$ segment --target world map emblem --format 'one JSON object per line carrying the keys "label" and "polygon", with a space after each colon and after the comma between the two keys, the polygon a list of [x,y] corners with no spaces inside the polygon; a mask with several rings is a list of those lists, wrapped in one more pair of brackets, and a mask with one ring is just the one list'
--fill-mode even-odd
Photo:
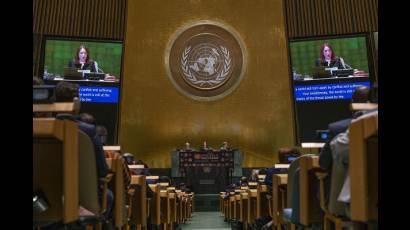
{"label": "world map emblem", "polygon": [[167,48],[166,63],[169,76],[177,89],[186,95],[194,99],[203,100],[215,100],[231,93],[238,85],[241,79],[243,72],[244,61],[243,46],[238,36],[223,25],[211,22],[203,22],[184,27],[176,34]]}
{"label": "world map emblem", "polygon": [[222,45],[218,47],[210,43],[202,43],[193,48],[189,46],[184,49],[181,59],[181,70],[187,83],[194,87],[201,89],[212,89],[221,86],[230,77],[231,63],[230,51]]}

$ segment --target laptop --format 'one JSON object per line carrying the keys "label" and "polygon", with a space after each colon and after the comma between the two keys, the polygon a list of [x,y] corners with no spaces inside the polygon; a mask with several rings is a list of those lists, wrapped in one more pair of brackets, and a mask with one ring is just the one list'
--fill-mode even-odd
{"label": "laptop", "polygon": [[333,77],[330,68],[326,66],[317,66],[313,67],[313,74],[312,74],[314,79],[326,78],[330,78]]}
{"label": "laptop", "polygon": [[82,72],[78,72],[78,70],[77,68],[69,67],[64,67],[64,79],[73,80],[84,80]]}
{"label": "laptop", "polygon": [[348,77],[354,74],[354,69],[337,69],[339,70],[335,70],[331,73],[335,76],[340,77]]}
{"label": "laptop", "polygon": [[84,73],[84,78],[90,80],[104,80],[105,78],[105,74],[103,73],[99,73],[91,72],[89,73]]}

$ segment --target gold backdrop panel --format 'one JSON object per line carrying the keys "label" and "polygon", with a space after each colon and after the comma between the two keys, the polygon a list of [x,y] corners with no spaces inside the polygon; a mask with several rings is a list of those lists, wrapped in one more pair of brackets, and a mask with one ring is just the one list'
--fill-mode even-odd
{"label": "gold backdrop panel", "polygon": [[[205,140],[210,147],[219,148],[223,141],[228,141],[230,145],[239,148],[244,154],[243,167],[271,166],[276,158],[277,148],[294,145],[293,120],[287,47],[284,21],[283,2],[279,0],[260,0],[256,2],[247,0],[224,1],[218,0],[165,1],[155,0],[141,0],[139,1],[128,1],[128,6],[121,102],[119,141],[124,151],[134,153],[137,159],[142,159],[151,167],[171,167],[170,153],[173,149],[183,147],[185,142],[190,142],[192,147],[199,147]],[[167,76],[165,59],[167,45],[173,34],[183,25],[202,20],[214,21],[233,28],[243,42],[247,53],[246,70],[240,83],[231,94],[219,99],[211,101],[197,101],[182,95]]]}

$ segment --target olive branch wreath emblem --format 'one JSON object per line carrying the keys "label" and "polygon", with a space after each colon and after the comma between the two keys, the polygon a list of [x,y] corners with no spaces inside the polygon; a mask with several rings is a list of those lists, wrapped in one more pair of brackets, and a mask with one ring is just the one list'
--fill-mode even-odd
{"label": "olive branch wreath emblem", "polygon": [[220,46],[221,49],[224,57],[223,62],[223,67],[222,71],[218,74],[216,78],[208,80],[198,80],[192,72],[190,71],[188,63],[188,57],[191,50],[191,46],[187,46],[184,50],[182,54],[181,61],[181,68],[183,73],[192,84],[201,86],[208,85],[213,86],[214,84],[218,84],[225,80],[225,79],[228,74],[231,67],[231,61],[230,54],[226,47]]}

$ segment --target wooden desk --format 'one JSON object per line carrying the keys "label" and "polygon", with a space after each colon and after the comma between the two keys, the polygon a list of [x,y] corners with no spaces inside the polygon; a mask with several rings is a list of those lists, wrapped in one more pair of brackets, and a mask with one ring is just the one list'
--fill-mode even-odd
{"label": "wooden desk", "polygon": [[275,168],[279,168],[277,169],[282,168],[288,169],[290,165],[291,164],[275,164],[275,166],[274,164]]}
{"label": "wooden desk", "polygon": [[[33,118],[33,193],[39,189],[45,193],[47,200],[51,203],[48,210],[39,214],[33,213],[33,220],[39,221],[56,219],[61,220],[65,223],[69,223],[78,219],[79,189],[79,166],[78,161],[79,157],[78,138],[78,128],[75,122],[67,120],[57,120],[54,118]],[[61,201],[64,196],[64,202]]]}
{"label": "wooden desk", "polygon": [[256,214],[256,218],[259,218],[266,215],[266,216],[269,215],[268,201],[266,197],[267,191],[268,193],[268,189],[267,185],[262,184],[258,184],[257,195],[256,199],[257,203],[257,207],[256,209],[257,213]]}
{"label": "wooden desk", "polygon": [[352,122],[349,128],[349,171],[351,182],[351,219],[355,221],[360,221],[365,222],[371,220],[378,220],[378,148],[377,144],[378,140],[378,114],[367,118]]}
{"label": "wooden desk", "polygon": [[275,226],[278,226],[283,223],[282,218],[283,213],[282,208],[286,206],[282,202],[283,200],[287,200],[282,197],[281,198],[280,186],[287,185],[288,179],[288,175],[286,174],[273,174],[272,183],[272,202],[273,212],[272,210],[273,216],[273,222]]}
{"label": "wooden desk", "polygon": [[148,210],[146,204],[147,204],[146,199],[146,183],[145,176],[141,175],[132,175],[131,178],[131,186],[135,191],[135,193],[133,197],[131,221],[138,227],[146,227],[147,225],[147,212]]}
{"label": "wooden desk", "polygon": [[161,210],[160,213],[162,214],[161,217],[161,224],[166,224],[166,225],[171,223],[170,206],[170,201],[167,190],[160,190],[160,196],[161,200],[160,205]]}
{"label": "wooden desk", "polygon": [[58,103],[42,104],[33,104],[33,112],[47,112],[64,113],[68,113],[72,114],[76,112],[78,108],[78,102],[74,103],[75,102],[56,102]]}
{"label": "wooden desk", "polygon": [[177,194],[174,192],[169,191],[168,198],[169,198],[170,206],[170,215],[171,223],[176,222],[177,222],[177,204],[176,202],[177,198]]}
{"label": "wooden desk", "polygon": [[309,179],[309,170],[319,166],[319,157],[315,155],[311,155],[305,156],[307,155],[300,157],[300,182],[299,180],[300,187],[299,191],[300,201],[300,221],[303,225],[307,226],[310,225],[310,221],[312,213],[311,214],[311,209],[310,196],[311,198]]}
{"label": "wooden desk", "polygon": [[248,192],[249,195],[248,204],[249,209],[248,214],[248,223],[253,223],[254,221],[257,217],[257,207],[258,209],[257,203],[257,199],[258,193],[257,189],[249,189]]}
{"label": "wooden desk", "polygon": [[161,204],[160,201],[160,185],[158,184],[149,184],[150,189],[152,190],[154,194],[150,204],[150,213],[152,224],[157,225],[157,226],[161,224],[160,213]]}
{"label": "wooden desk", "polygon": [[121,151],[121,147],[119,146],[103,146],[103,150],[106,151],[112,151],[119,152]]}
{"label": "wooden desk", "polygon": [[240,204],[239,202],[240,210],[240,221],[244,223],[244,224],[248,223],[248,205],[249,195],[247,191],[245,191],[240,193]]}
{"label": "wooden desk", "polygon": [[126,205],[130,197],[132,197],[128,190],[128,184],[124,180],[125,176],[124,173],[124,166],[122,157],[118,154],[112,156],[115,158],[105,158],[110,168],[114,173],[114,179],[113,181],[114,187],[113,191],[114,195],[114,209],[113,211],[115,219],[115,225],[118,229],[127,224],[128,220],[128,215],[131,210],[127,210]]}
{"label": "wooden desk", "polygon": [[235,195],[231,193],[230,192],[229,203],[229,219],[231,219],[231,220],[235,218]]}

